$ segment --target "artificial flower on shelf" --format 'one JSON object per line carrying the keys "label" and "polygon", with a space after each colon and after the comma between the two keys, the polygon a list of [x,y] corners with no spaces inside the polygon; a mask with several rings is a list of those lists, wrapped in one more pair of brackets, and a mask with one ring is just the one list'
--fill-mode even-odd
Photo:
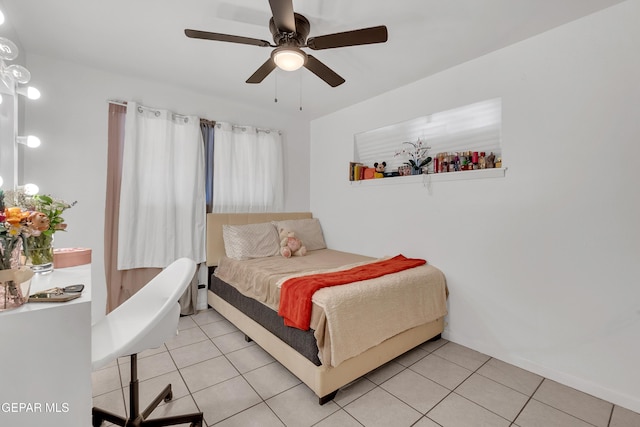
{"label": "artificial flower on shelf", "polygon": [[[426,166],[431,162],[432,158],[426,155],[431,147],[427,146],[420,138],[415,142],[403,142],[402,144],[403,148],[395,153],[394,157],[403,156],[407,156],[408,160],[403,164],[410,166],[412,170],[412,174],[422,174],[422,168]],[[406,145],[410,146],[411,148],[404,146]]]}

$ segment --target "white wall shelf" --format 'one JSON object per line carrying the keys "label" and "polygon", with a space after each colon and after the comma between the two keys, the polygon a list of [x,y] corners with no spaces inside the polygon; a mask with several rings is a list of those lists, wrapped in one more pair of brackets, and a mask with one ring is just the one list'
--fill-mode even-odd
{"label": "white wall shelf", "polygon": [[350,185],[355,186],[367,186],[390,185],[420,183],[425,184],[431,182],[431,183],[448,181],[481,179],[492,178],[500,178],[505,176],[507,168],[502,168],[481,169],[477,170],[453,172],[433,174],[428,174],[405,176],[390,177],[384,178],[363,180],[353,181],[349,181]]}

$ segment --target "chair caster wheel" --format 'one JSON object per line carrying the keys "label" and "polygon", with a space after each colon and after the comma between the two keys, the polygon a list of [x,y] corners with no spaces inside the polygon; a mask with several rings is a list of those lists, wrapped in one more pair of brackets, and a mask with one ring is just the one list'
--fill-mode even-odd
{"label": "chair caster wheel", "polygon": [[169,391],[169,392],[165,398],[164,397],[164,401],[165,403],[171,401],[173,397],[173,395],[172,391]]}

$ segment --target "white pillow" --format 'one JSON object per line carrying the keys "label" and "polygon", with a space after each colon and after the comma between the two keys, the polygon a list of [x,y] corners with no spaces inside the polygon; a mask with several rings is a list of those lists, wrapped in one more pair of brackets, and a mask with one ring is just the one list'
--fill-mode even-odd
{"label": "white pillow", "polygon": [[300,239],[308,251],[322,249],[327,248],[323,235],[322,229],[319,220],[316,218],[311,218],[309,219],[286,220],[278,221],[273,221],[279,234],[281,227],[294,232],[296,237]]}
{"label": "white pillow", "polygon": [[226,255],[230,258],[241,260],[273,256],[279,254],[280,244],[280,240],[276,229],[272,223],[258,223],[257,224],[237,225],[223,225],[223,237]]}

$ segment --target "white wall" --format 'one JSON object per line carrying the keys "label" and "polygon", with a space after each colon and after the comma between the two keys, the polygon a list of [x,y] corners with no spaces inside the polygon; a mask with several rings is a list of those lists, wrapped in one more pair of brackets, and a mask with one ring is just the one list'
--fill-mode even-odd
{"label": "white wall", "polygon": [[55,234],[55,247],[88,247],[92,249],[93,315],[94,321],[103,316],[106,299],[103,256],[103,234],[106,176],[108,99],[134,100],[152,107],[169,109],[181,114],[193,114],[213,120],[282,129],[285,143],[285,209],[289,211],[309,210],[309,124],[272,110],[258,110],[251,106],[238,104],[231,101],[189,92],[159,83],[130,78],[36,55],[27,55],[27,65],[32,75],[32,84],[42,91],[42,99],[27,102],[24,132],[39,135],[43,143],[38,149],[26,152],[24,158],[24,181],[38,183],[41,191],[69,201],[77,200],[78,204],[64,214],[69,225],[68,232]]}
{"label": "white wall", "polygon": [[[450,293],[446,335],[449,339],[628,408],[640,412],[640,287],[636,269],[640,258],[640,192],[638,188],[640,149],[640,25],[640,0],[632,0],[502,50],[316,120],[311,123],[311,210],[321,219],[329,247],[377,256],[397,254],[425,258],[446,273]],[[429,189],[420,184],[358,185],[347,182],[347,166],[353,155],[353,134],[497,96],[503,99],[503,155],[506,178],[432,183]]]}

